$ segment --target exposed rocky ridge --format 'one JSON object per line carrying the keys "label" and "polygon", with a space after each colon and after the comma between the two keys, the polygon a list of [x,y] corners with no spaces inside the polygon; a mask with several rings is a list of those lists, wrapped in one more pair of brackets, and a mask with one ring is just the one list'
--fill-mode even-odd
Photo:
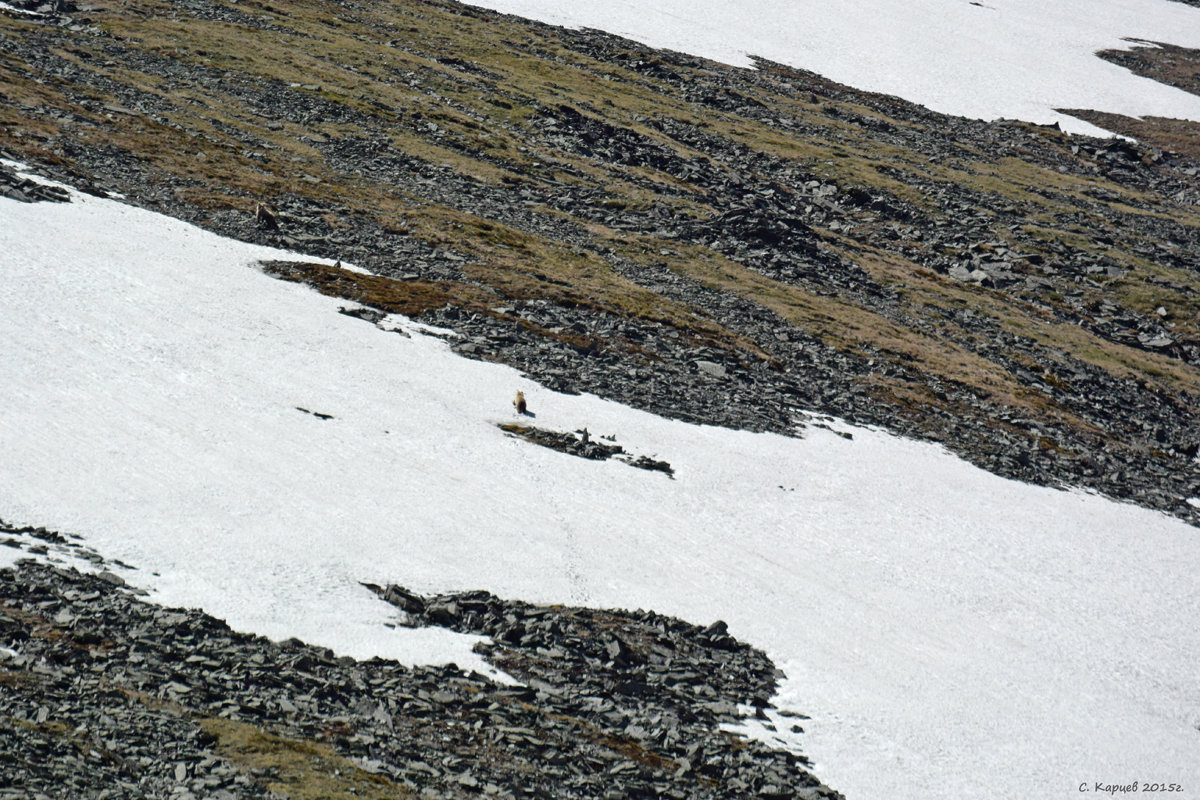
{"label": "exposed rocky ridge", "polygon": [[421,598],[398,587],[376,590],[409,611],[409,621],[493,634],[497,641],[483,655],[525,682],[523,686],[501,685],[453,666],[408,668],[385,660],[358,662],[294,640],[278,643],[240,633],[197,611],[156,607],[137,598],[111,573],[97,576],[28,560],[0,575],[0,798],[213,798],[421,797],[426,798],[840,798],[804,770],[804,758],[723,732],[718,725],[740,719],[739,704],[767,709],[779,674],[765,656],[728,636],[719,622],[704,629],[648,612],[597,611],[506,602],[482,592]]}
{"label": "exposed rocky ridge", "polygon": [[70,198],[69,192],[59,188],[46,185],[18,175],[11,169],[0,163],[0,197],[27,203],[41,202],[45,201],[54,202],[68,202]]}
{"label": "exposed rocky ridge", "polygon": [[[1145,145],[1074,137],[1033,125],[948,118],[896,99],[863,93],[767,61],[751,72],[645,47],[592,31],[564,31],[445,2],[294,3],[285,11],[257,2],[141,2],[70,7],[15,25],[0,42],[0,66],[11,78],[11,101],[0,114],[0,146],[59,175],[123,192],[130,200],[243,239],[294,247],[365,266],[413,295],[416,315],[465,335],[455,347],[468,356],[511,362],[551,388],[592,392],[680,419],[789,433],[810,409],[935,440],[987,469],[1022,480],[1089,487],[1197,522],[1200,512],[1183,502],[1200,491],[1200,403],[1200,161]],[[262,200],[279,224],[255,223],[253,209]]]}
{"label": "exposed rocky ridge", "polygon": [[498,426],[508,434],[557,451],[592,460],[606,460],[614,457],[618,460],[641,469],[662,472],[672,477],[674,471],[668,462],[641,455],[636,456],[627,452],[611,438],[608,442],[593,440],[586,428],[572,433],[561,433],[528,425],[505,423]]}

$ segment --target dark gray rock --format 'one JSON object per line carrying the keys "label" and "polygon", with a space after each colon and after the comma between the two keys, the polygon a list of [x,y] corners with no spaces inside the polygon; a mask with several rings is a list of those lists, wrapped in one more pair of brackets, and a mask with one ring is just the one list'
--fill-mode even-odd
{"label": "dark gray rock", "polygon": [[750,787],[774,786],[780,797],[840,797],[806,772],[802,756],[734,740],[717,726],[735,718],[738,703],[757,704],[774,693],[779,674],[764,654],[730,638],[722,624],[705,629],[646,611],[629,612],[534,606],[475,592],[424,598],[399,587],[369,587],[423,624],[436,623],[491,637],[482,655],[526,684],[500,685],[451,665],[409,668],[384,660],[355,661],[293,639],[278,643],[239,633],[197,611],[155,607],[102,577],[28,561],[0,574],[0,743],[0,797],[57,797],[266,798],[273,773],[230,759],[212,719],[252,726],[289,741],[327,745],[363,772],[428,797],[604,797],[743,798]]}

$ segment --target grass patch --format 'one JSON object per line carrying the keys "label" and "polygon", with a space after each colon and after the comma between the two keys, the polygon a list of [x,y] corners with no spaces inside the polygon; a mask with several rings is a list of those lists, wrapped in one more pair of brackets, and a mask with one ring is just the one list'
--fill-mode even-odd
{"label": "grass patch", "polygon": [[1064,112],[1103,128],[1164,150],[1195,158],[1200,158],[1200,125],[1193,121],[1159,117],[1136,118],[1113,113],[1076,109],[1063,109]]}
{"label": "grass patch", "polygon": [[404,281],[358,272],[341,267],[313,263],[269,261],[261,263],[265,273],[286,281],[306,284],[325,295],[349,300],[391,314],[418,317],[423,313],[450,304],[476,311],[487,312],[489,296],[477,286],[451,281]]}
{"label": "grass patch", "polygon": [[216,741],[212,748],[228,761],[260,778],[268,791],[291,800],[392,800],[417,796],[405,788],[383,777],[369,773],[325,744],[283,737],[249,724],[220,718],[204,718],[199,721],[200,728]]}
{"label": "grass patch", "polygon": [[[1180,360],[1115,344],[1054,316],[1079,320],[1105,301],[1151,318],[1161,304],[1181,343],[1200,336],[1200,283],[1143,234],[1200,227],[1200,215],[1172,199],[1110,180],[1061,132],[1012,122],[947,141],[938,119],[888,97],[848,91],[817,76],[763,61],[758,72],[733,73],[701,59],[660,57],[632,44],[596,37],[587,53],[569,33],[434,0],[393,0],[352,8],[321,0],[216,2],[227,19],[196,17],[183,5],[157,0],[96,0],[77,15],[82,31],[14,19],[0,41],[0,148],[72,171],[74,153],[116,151],[138,184],[170,187],[167,206],[187,204],[197,222],[247,219],[258,201],[285,209],[298,197],[329,227],[371,226],[453,255],[454,280],[397,280],[314,264],[268,263],[267,273],[388,313],[417,317],[448,305],[506,320],[589,356],[618,349],[654,362],[654,348],[559,328],[547,330],[499,308],[544,300],[566,309],[651,323],[678,333],[681,345],[717,348],[748,364],[785,369],[770,333],[759,342],[704,304],[659,286],[663,266],[693,283],[753,303],[838,351],[884,362],[876,395],[906,412],[951,405],[945,383],[1041,418],[1088,429],[1069,413],[1074,359],[1166,389],[1186,405],[1200,395],[1200,377]],[[818,226],[817,245],[866,271],[887,296],[857,292],[849,282],[774,279],[699,244],[722,235],[724,205],[757,199]],[[917,266],[924,258],[981,255],[991,239],[1051,267],[1044,286],[1001,293],[959,283]],[[839,234],[802,189],[808,179],[837,183]],[[1037,357],[1019,369],[987,339],[989,329],[1019,336]],[[901,230],[926,223],[963,228],[963,235],[924,237]],[[1124,275],[1076,271],[1078,256],[1123,269]],[[867,204],[847,190],[863,188],[886,204]],[[1036,262],[1020,262],[1013,271],[1041,278]],[[655,272],[647,280],[624,268],[631,263]],[[287,229],[281,232],[305,242],[313,231]],[[906,221],[905,203],[918,210],[921,222]],[[983,318],[984,328],[964,321],[967,310]],[[377,259],[393,257],[381,236]],[[1004,146],[986,144],[998,131]]]}

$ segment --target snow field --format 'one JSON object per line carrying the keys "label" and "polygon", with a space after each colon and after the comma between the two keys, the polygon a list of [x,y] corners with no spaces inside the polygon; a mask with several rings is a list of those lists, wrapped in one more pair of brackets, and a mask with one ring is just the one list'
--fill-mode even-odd
{"label": "snow field", "polygon": [[1104,136],[1109,134],[1084,121],[1058,113],[1057,108],[1093,109],[1139,117],[1151,115],[1200,121],[1200,97],[1135,75],[1094,55],[1098,50],[1131,48],[1130,38],[1200,48],[1200,10],[1171,0],[989,0],[983,3],[966,0],[744,0],[734,3],[711,0],[606,0],[589,4],[574,0],[473,0],[471,4],[556,25],[597,28],[659,48],[671,49],[738,66],[751,66],[750,55],[809,70],[852,87],[901,97],[943,113],[983,119],[1012,118],[1043,124],[1057,122],[1067,131]]}
{"label": "snow field", "polygon": [[[139,568],[121,575],[165,604],[201,607],[235,627],[281,639],[292,635],[352,656],[444,661],[483,670],[469,636],[386,628],[393,611],[358,584],[396,582],[420,592],[478,588],[531,601],[650,609],[704,624],[724,618],[735,636],[765,649],[788,674],[777,704],[812,716],[798,741],[820,777],[852,798],[1067,797],[1085,780],[1164,780],[1200,787],[1200,689],[1194,668],[1200,651],[1200,536],[1182,521],[1092,495],[1026,486],[977,470],[937,447],[834,421],[852,440],[814,426],[800,440],[668,421],[587,395],[565,396],[545,390],[506,367],[458,358],[442,340],[397,317],[398,334],[335,312],[344,303],[266,276],[252,266],[258,259],[303,257],[232,241],[117,202],[74,193],[72,204],[0,202],[0,518],[84,535],[87,546]],[[521,389],[539,427],[613,435],[629,451],[668,460],[676,480],[618,463],[585,461],[507,437],[495,425],[516,420],[509,401]]]}

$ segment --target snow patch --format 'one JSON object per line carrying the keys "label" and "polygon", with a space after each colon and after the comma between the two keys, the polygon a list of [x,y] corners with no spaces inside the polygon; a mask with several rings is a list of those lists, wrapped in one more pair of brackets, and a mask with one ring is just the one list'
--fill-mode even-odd
{"label": "snow patch", "polygon": [[10,547],[0,547],[0,569],[13,567],[20,560],[31,556],[21,549]]}
{"label": "snow patch", "polygon": [[722,723],[720,729],[752,741],[757,741],[771,748],[785,751],[800,755],[805,755],[805,744],[802,731],[793,731],[793,727],[802,727],[798,718],[783,715],[778,709],[772,708],[759,709],[744,705],[738,707],[738,712],[743,719],[737,723]]}
{"label": "snow patch", "polygon": [[390,314],[375,324],[382,330],[398,331],[410,335],[416,334],[437,337],[444,339],[460,339],[464,337],[457,332],[447,328],[425,324],[397,314]]}
{"label": "snow patch", "polygon": [[26,164],[5,158],[0,158],[0,165],[11,169],[19,178],[32,181],[37,184],[64,190],[74,197],[82,194],[72,186],[50,179],[35,172],[31,172]]}
{"label": "snow patch", "polygon": [[1134,74],[1094,55],[1102,49],[1128,49],[1138,41],[1159,41],[1192,48],[1200,47],[1200,10],[1169,0],[1011,0],[986,6],[964,0],[843,0],[835,3],[818,0],[608,0],[588,4],[571,0],[475,0],[475,5],[559,25],[603,30],[657,47],[680,51],[737,66],[752,66],[751,55],[819,73],[835,81],[869,91],[899,96],[943,113],[983,119],[1014,118],[1041,124],[1059,123],[1066,131],[1103,136],[1108,134],[1093,125],[1055,111],[1059,108],[1091,109],[1137,117],[1154,116],[1200,120],[1200,97]]}
{"label": "snow patch", "polygon": [[[1193,721],[1200,716],[1194,657],[1200,650],[1200,536],[1182,521],[1094,495],[1022,485],[978,470],[935,446],[828,419],[799,439],[692,425],[646,414],[589,395],[567,396],[543,388],[508,367],[458,358],[443,339],[414,324],[404,338],[336,311],[345,302],[264,275],[254,263],[307,257],[229,240],[119,202],[76,193],[71,203],[0,203],[0,423],[0,518],[83,535],[89,548],[139,568],[124,578],[167,605],[199,607],[237,628],[280,639],[293,636],[357,657],[445,661],[484,671],[470,636],[395,627],[395,611],[358,583],[398,583],[420,593],[480,589],[527,601],[655,610],[701,624],[724,618],[734,636],[764,649],[787,674],[777,704],[811,714],[800,742],[824,781],[855,798],[982,798],[1063,794],[1108,775],[1156,775],[1186,785],[1200,784]],[[522,389],[541,427],[613,434],[631,451],[659,454],[676,468],[674,481],[620,464],[575,458],[504,435],[495,423],[515,419],[510,403]]]}
{"label": "snow patch", "polygon": [[47,15],[38,12],[22,9],[0,1],[0,11],[4,11],[17,14],[38,17],[42,17]]}

